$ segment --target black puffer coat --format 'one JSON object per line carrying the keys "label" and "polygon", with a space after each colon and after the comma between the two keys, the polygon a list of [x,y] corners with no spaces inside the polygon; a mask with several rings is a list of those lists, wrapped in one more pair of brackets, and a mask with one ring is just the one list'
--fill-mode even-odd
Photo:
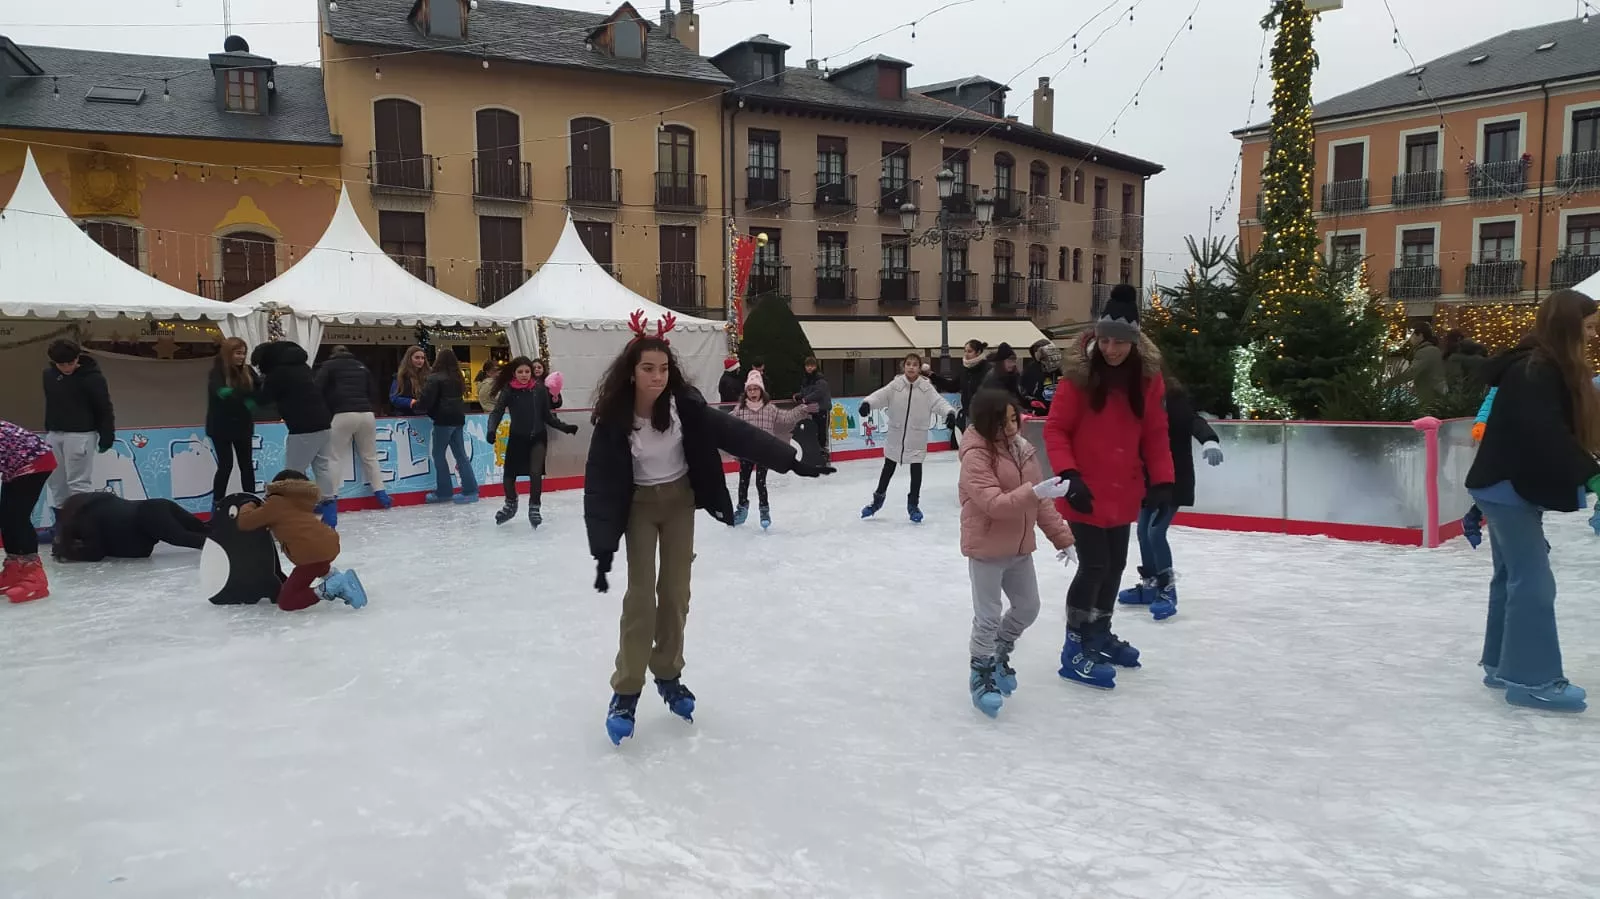
{"label": "black puffer coat", "polygon": [[465,425],[467,407],[462,392],[463,386],[456,374],[448,372],[436,372],[429,375],[424,385],[423,394],[413,406],[413,410],[427,414],[435,426],[448,427],[461,427]]}
{"label": "black puffer coat", "polygon": [[576,426],[570,426],[560,420],[554,412],[555,406],[548,388],[541,382],[536,381],[526,388],[519,387],[513,382],[496,394],[496,403],[488,419],[487,433],[493,439],[504,416],[510,414],[510,435],[529,436],[536,442],[547,440],[547,428],[553,427],[566,433],[576,431]]}
{"label": "black puffer coat", "polygon": [[331,426],[331,414],[321,392],[316,385],[307,353],[301,346],[289,341],[272,341],[258,346],[252,355],[252,362],[262,375],[258,396],[261,401],[274,404],[290,434],[306,434],[329,430]]}
{"label": "black puffer coat", "polygon": [[980,358],[977,362],[971,365],[966,365],[964,360],[958,379],[960,387],[961,404],[963,412],[969,409],[974,395],[982,386],[987,379],[993,366],[989,360]]}
{"label": "black puffer coat", "polygon": [[1168,380],[1166,384],[1165,404],[1168,418],[1169,439],[1175,472],[1174,491],[1175,504],[1180,507],[1191,507],[1195,504],[1196,470],[1191,440],[1204,444],[1218,441],[1216,433],[1206,420],[1195,411],[1190,394],[1175,382]]}
{"label": "black puffer coat", "polygon": [[348,352],[335,352],[316,369],[315,381],[332,414],[349,413],[370,413],[374,411],[372,396],[373,383],[371,373],[362,362]]}
{"label": "black puffer coat", "polygon": [[260,376],[252,372],[251,386],[238,388],[222,393],[229,387],[224,373],[213,366],[208,376],[207,391],[208,398],[205,431],[207,435],[215,440],[237,440],[250,437],[254,432],[253,409],[256,403],[256,393],[260,385]]}
{"label": "black puffer coat", "polygon": [[1497,388],[1482,440],[1464,484],[1469,489],[1488,488],[1509,480],[1517,495],[1529,503],[1555,512],[1578,511],[1580,492],[1586,483],[1600,473],[1600,465],[1576,436],[1575,417],[1571,394],[1558,368],[1535,358],[1533,349],[1522,345],[1489,360],[1482,369],[1487,385]]}
{"label": "black puffer coat", "polygon": [[107,382],[96,360],[87,354],[79,356],[77,369],[70,375],[63,374],[52,364],[43,371],[43,388],[45,399],[45,430],[50,432],[73,433],[95,433],[99,435],[99,445],[102,450],[108,449],[115,441],[114,413]]}

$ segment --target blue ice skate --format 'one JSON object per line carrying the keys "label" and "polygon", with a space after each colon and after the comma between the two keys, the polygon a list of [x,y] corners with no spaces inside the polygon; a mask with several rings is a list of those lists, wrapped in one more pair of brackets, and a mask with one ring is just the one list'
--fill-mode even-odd
{"label": "blue ice skate", "polygon": [[324,524],[332,528],[337,528],[338,517],[337,500],[329,499],[319,503],[314,507],[313,512],[320,517]]}
{"label": "blue ice skate", "polygon": [[995,643],[996,653],[995,657],[996,667],[995,682],[1003,696],[1010,696],[1017,688],[1016,670],[1009,664],[1011,654],[1016,650],[1013,642],[998,638]]}
{"label": "blue ice skate", "polygon": [[1101,620],[1086,638],[1086,648],[1099,661],[1119,667],[1130,668],[1141,668],[1139,650],[1119,638],[1110,631],[1109,620]]}
{"label": "blue ice skate", "polygon": [[733,522],[734,526],[742,526],[748,519],[749,506],[748,502],[740,502],[736,508],[734,515]]}
{"label": "blue ice skate", "polygon": [[634,732],[636,706],[640,697],[638,693],[627,695],[614,693],[608,711],[606,722],[607,733],[614,745],[619,745],[623,739],[631,737]]}
{"label": "blue ice skate", "polygon": [[1484,686],[1494,689],[1505,689],[1507,686],[1506,682],[1498,676],[1497,667],[1484,665],[1482,666],[1484,673],[1482,679]]}
{"label": "blue ice skate", "polygon": [[1586,691],[1562,679],[1539,687],[1529,687],[1507,683],[1505,697],[1509,704],[1525,707],[1559,712],[1578,713],[1586,710]]}
{"label": "blue ice skate", "polygon": [[393,500],[385,490],[378,490],[374,492],[374,498],[380,508],[384,510],[392,509],[393,505]]}
{"label": "blue ice skate", "polygon": [[668,680],[657,679],[656,684],[658,692],[672,713],[692,723],[695,709],[695,696],[689,689],[682,684],[680,679],[675,678]]}
{"label": "blue ice skate", "polygon": [[885,498],[884,494],[876,493],[872,497],[872,502],[861,510],[861,518],[865,519],[873,517],[883,506]]}
{"label": "blue ice skate", "polygon": [[908,514],[909,520],[913,523],[921,523],[924,517],[917,503],[908,501]]}
{"label": "blue ice skate", "polygon": [[1100,662],[1085,649],[1082,635],[1069,630],[1060,656],[1061,666],[1058,672],[1060,677],[1096,688],[1111,689],[1115,687],[1115,669],[1111,666]]}
{"label": "blue ice skate", "polygon": [[433,492],[425,493],[424,502],[427,504],[440,504],[452,502],[454,498],[453,493],[444,495]]}
{"label": "blue ice skate", "polygon": [[990,718],[995,718],[1003,704],[1003,695],[996,682],[996,661],[992,657],[984,659],[972,659],[969,677],[969,690],[974,706]]}
{"label": "blue ice skate", "polygon": [[1156,582],[1154,576],[1150,574],[1146,568],[1141,565],[1138,569],[1141,578],[1139,582],[1133,586],[1121,590],[1118,595],[1119,604],[1140,605],[1150,605],[1155,598],[1156,590]]}
{"label": "blue ice skate", "polygon": [[1178,596],[1175,584],[1175,574],[1169,570],[1159,574],[1154,580],[1154,589],[1155,597],[1150,604],[1150,610],[1155,621],[1162,621],[1168,619],[1176,615],[1177,611]]}
{"label": "blue ice skate", "polygon": [[477,503],[479,500],[479,495],[476,491],[471,493],[461,493],[456,495],[452,501],[456,504],[461,505]]}
{"label": "blue ice skate", "polygon": [[770,507],[764,504],[759,507],[760,525],[763,530],[769,529],[772,523],[770,511]]}
{"label": "blue ice skate", "polygon": [[326,598],[342,600],[351,607],[355,609],[363,608],[368,602],[367,594],[356,573],[352,568],[332,572],[324,579],[322,587]]}

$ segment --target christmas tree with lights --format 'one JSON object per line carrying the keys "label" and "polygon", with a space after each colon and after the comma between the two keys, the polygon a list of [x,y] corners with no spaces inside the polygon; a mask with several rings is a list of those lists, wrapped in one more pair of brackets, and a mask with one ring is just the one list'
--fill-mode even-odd
{"label": "christmas tree with lights", "polygon": [[1240,409],[1235,400],[1235,353],[1245,340],[1245,329],[1251,303],[1252,276],[1249,268],[1238,256],[1235,244],[1218,240],[1202,243],[1188,237],[1187,244],[1193,262],[1176,287],[1164,287],[1152,298],[1150,311],[1145,316],[1145,331],[1161,350],[1168,372],[1188,389],[1197,408],[1219,417],[1238,417]]}

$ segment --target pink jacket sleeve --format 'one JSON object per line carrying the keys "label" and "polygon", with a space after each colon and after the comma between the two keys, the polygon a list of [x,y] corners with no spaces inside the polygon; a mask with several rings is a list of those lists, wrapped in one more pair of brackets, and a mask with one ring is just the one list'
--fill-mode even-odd
{"label": "pink jacket sleeve", "polygon": [[1017,518],[1022,515],[1029,505],[1038,501],[1033,492],[1032,483],[1025,483],[1011,491],[1004,490],[996,477],[992,449],[974,447],[961,453],[960,479],[971,502],[989,519]]}
{"label": "pink jacket sleeve", "polygon": [[1171,485],[1176,481],[1168,429],[1168,418],[1164,402],[1165,394],[1164,380],[1159,376],[1149,378],[1145,391],[1145,412],[1142,418],[1141,452],[1151,485]]}
{"label": "pink jacket sleeve", "polygon": [[1083,394],[1077,385],[1063,381],[1058,387],[1044,426],[1045,447],[1054,473],[1078,469],[1071,443],[1070,435],[1082,412]]}

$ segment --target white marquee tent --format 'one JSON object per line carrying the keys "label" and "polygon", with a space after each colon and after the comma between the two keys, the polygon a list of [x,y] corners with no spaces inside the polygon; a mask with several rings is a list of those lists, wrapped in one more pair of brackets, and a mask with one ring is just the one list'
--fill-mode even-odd
{"label": "white marquee tent", "polygon": [[548,259],[526,283],[486,310],[510,321],[508,335],[512,352],[521,355],[538,356],[538,323],[543,319],[552,370],[563,373],[564,393],[574,398],[569,405],[587,405],[603,373],[633,335],[628,322],[634,313],[642,310],[653,333],[661,316],[674,315],[677,321],[668,336],[688,380],[714,401],[723,361],[727,357],[726,322],[691,317],[668,309],[629,290],[593,259],[568,216],[560,237]]}
{"label": "white marquee tent", "polygon": [[326,324],[373,326],[422,326],[484,328],[506,327],[507,319],[488,310],[464,302],[412,275],[383,252],[359,220],[343,188],[330,224],[316,245],[290,269],[239,300],[236,304],[258,309],[273,309],[293,313],[283,319],[285,336],[315,356]]}

